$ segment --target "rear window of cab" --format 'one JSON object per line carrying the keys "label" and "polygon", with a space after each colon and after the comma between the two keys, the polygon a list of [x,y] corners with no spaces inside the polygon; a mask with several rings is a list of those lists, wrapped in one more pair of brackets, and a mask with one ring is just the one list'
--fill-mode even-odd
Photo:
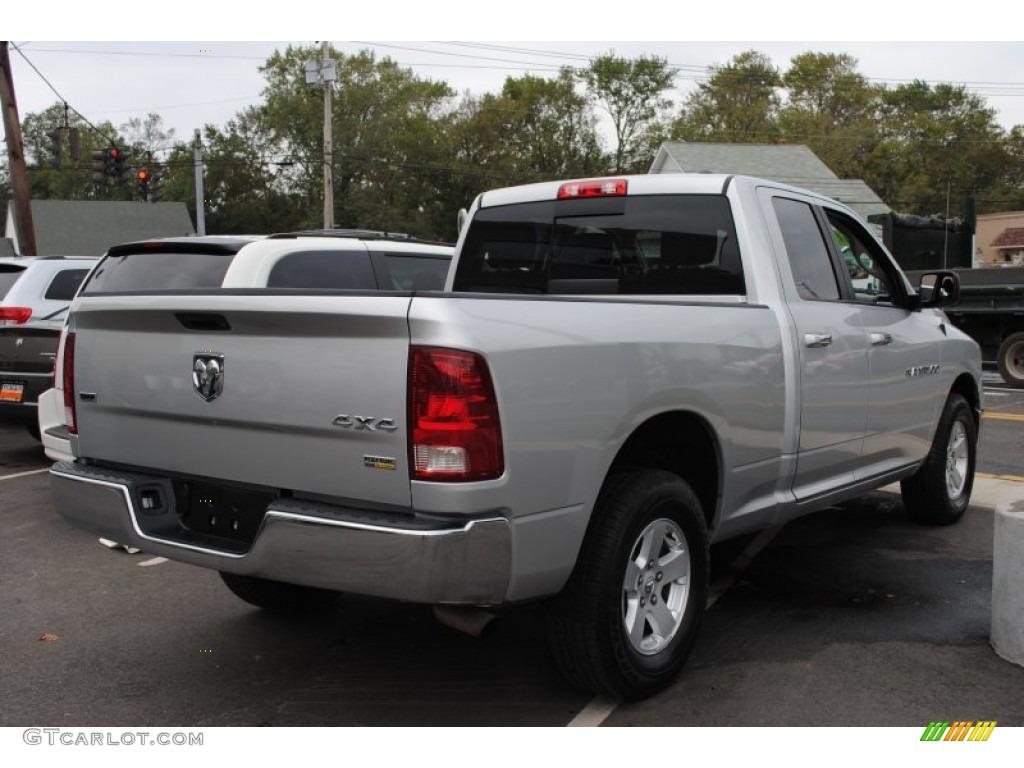
{"label": "rear window of cab", "polygon": [[543,201],[480,209],[475,213],[461,253],[454,282],[456,291],[555,294],[684,295],[744,295],[745,283],[729,200],[721,195],[651,195],[598,199]]}

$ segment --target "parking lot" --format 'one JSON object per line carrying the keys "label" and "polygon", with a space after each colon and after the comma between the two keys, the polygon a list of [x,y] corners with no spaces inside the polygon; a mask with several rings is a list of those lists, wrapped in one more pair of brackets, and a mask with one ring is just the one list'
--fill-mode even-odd
{"label": "parking lot", "polygon": [[975,502],[958,526],[924,529],[905,520],[898,495],[883,492],[801,519],[768,534],[721,544],[713,550],[713,601],[688,666],[668,692],[631,705],[596,700],[564,684],[547,655],[541,621],[541,604],[505,612],[482,640],[463,635],[438,623],[428,607],[342,597],[330,612],[297,620],[271,617],[231,596],[214,572],[101,546],[94,537],[70,528],[51,508],[45,456],[21,428],[0,427],[0,638],[4,659],[0,685],[0,726],[77,724],[227,726],[569,726],[923,726],[934,720],[997,720],[1000,726],[1024,726],[1024,669],[999,658],[989,646],[993,503],[1021,491],[1024,393],[993,386],[988,392]]}

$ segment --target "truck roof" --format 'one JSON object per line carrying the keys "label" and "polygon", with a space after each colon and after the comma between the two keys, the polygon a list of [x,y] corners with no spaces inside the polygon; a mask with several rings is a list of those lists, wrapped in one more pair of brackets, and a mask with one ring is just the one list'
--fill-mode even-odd
{"label": "truck roof", "polygon": [[790,189],[805,195],[836,202],[811,191],[772,181],[743,175],[710,173],[672,173],[664,174],[626,175],[551,181],[498,189],[485,192],[478,197],[478,203],[480,208],[557,199],[561,188],[576,184],[582,185],[617,182],[626,182],[626,195],[688,194],[723,194],[731,184],[735,184]]}

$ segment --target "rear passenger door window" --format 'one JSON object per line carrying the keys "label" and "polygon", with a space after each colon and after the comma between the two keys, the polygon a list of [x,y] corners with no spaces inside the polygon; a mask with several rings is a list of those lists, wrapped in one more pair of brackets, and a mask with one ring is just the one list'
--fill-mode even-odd
{"label": "rear passenger door window", "polygon": [[68,269],[59,271],[55,274],[45,292],[43,299],[57,301],[71,301],[88,273],[89,269]]}
{"label": "rear passenger door window", "polygon": [[827,246],[812,207],[807,203],[787,198],[775,197],[772,202],[785,246],[786,254],[798,294],[802,299],[837,301],[841,296],[839,284]]}
{"label": "rear passenger door window", "polygon": [[364,251],[359,252],[331,250],[325,251],[308,250],[294,252],[283,256],[272,267],[267,280],[267,287],[274,288],[335,290],[340,289],[376,289],[377,285],[370,262],[369,254]]}

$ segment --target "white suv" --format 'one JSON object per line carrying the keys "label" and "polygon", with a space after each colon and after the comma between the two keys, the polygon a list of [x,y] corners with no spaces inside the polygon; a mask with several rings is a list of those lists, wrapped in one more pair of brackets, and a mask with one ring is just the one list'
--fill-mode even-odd
{"label": "white suv", "polygon": [[0,422],[23,424],[38,438],[38,409],[41,396],[52,384],[54,375],[53,363],[67,311],[78,288],[98,261],[97,257],[49,257],[0,258]]}
{"label": "white suv", "polygon": [[3,258],[0,262],[0,325],[22,324],[30,320],[44,319],[68,307],[82,282],[98,261],[97,257],[45,256],[37,257]]}
{"label": "white suv", "polygon": [[328,290],[443,291],[454,249],[451,245],[424,241],[402,234],[364,230],[338,229],[277,234],[248,245],[239,252],[226,273],[222,284],[223,288],[318,288]]}

